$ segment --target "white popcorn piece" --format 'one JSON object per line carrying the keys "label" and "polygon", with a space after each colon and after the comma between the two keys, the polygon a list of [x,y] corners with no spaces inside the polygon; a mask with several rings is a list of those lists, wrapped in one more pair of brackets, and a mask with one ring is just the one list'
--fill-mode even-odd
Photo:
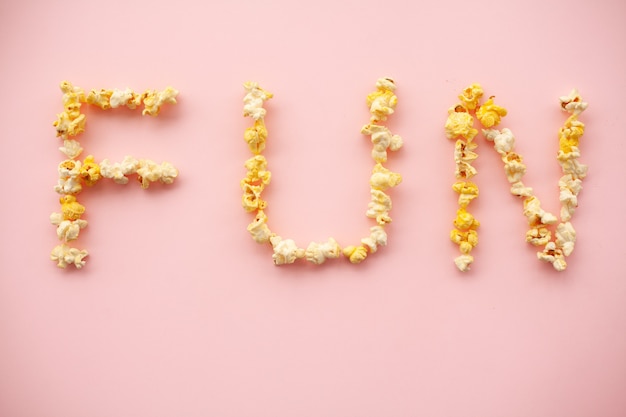
{"label": "white popcorn piece", "polygon": [[495,150],[502,155],[513,151],[515,143],[515,139],[513,134],[510,129],[506,128],[501,129],[503,130],[491,129],[484,129],[483,133],[485,137],[488,141],[493,141]]}
{"label": "white popcorn piece", "polygon": [[463,272],[466,272],[471,269],[470,266],[473,263],[474,259],[472,255],[466,254],[462,254],[454,259],[454,262],[458,269]]}
{"label": "white popcorn piece", "polygon": [[562,271],[567,268],[567,264],[562,250],[556,247],[555,242],[549,242],[544,249],[543,252],[538,252],[537,256],[540,260],[551,263],[557,271]]}
{"label": "white popcorn piece", "polygon": [[264,101],[269,100],[273,95],[259,87],[259,85],[255,82],[247,82],[243,84],[245,89],[248,93],[244,97],[244,110],[243,115],[247,117],[251,117],[255,120],[263,119],[265,117],[266,111],[263,107]]}
{"label": "white popcorn piece", "polygon": [[475,142],[468,142],[459,139],[455,143],[454,159],[457,164],[465,163],[469,164],[478,158],[478,154],[472,151],[478,146]]}
{"label": "white popcorn piece", "polygon": [[361,239],[361,243],[369,248],[370,253],[376,253],[378,246],[387,246],[387,235],[382,226],[374,226],[370,228],[370,234],[368,237]]}
{"label": "white popcorn piece", "polygon": [[556,229],[556,238],[555,242],[556,246],[562,250],[564,256],[569,256],[573,252],[575,244],[576,238],[576,234],[575,230],[570,222],[565,222],[558,225]]}
{"label": "white popcorn piece", "polygon": [[577,196],[582,189],[582,182],[579,178],[574,178],[570,173],[561,177],[559,181],[559,186],[560,190],[559,199],[561,203],[561,211],[560,213],[562,221],[569,221],[571,218],[578,204]]}
{"label": "white popcorn piece", "polygon": [[87,226],[87,221],[81,219],[73,220],[67,220],[63,218],[63,214],[55,212],[50,215],[50,220],[52,224],[57,226],[57,235],[59,239],[66,242],[77,239],[79,234],[80,230]]}
{"label": "white popcorn piece", "polygon": [[520,181],[513,183],[510,189],[511,194],[512,194],[519,197],[531,197],[533,194],[533,189],[530,187],[525,186],[521,181]]}
{"label": "white popcorn piece", "polygon": [[370,184],[372,188],[383,191],[389,188],[394,187],[401,183],[402,179],[401,174],[395,173],[384,167],[378,162],[374,167],[372,171],[372,175],[370,179]]}
{"label": "white popcorn piece", "polygon": [[78,269],[82,268],[86,263],[84,259],[89,253],[85,250],[79,250],[79,249],[70,247],[64,244],[55,246],[52,251],[50,256],[51,260],[57,262],[57,266],[61,268],[65,268],[69,265],[74,265]]}
{"label": "white popcorn piece", "polygon": [[567,111],[568,113],[577,115],[583,112],[588,106],[588,102],[583,102],[581,97],[577,89],[573,89],[567,96],[561,96],[559,99],[561,103],[561,107],[563,111]]}
{"label": "white popcorn piece", "polygon": [[272,257],[275,265],[281,265],[294,263],[298,259],[305,257],[305,250],[298,247],[292,239],[287,239],[283,240],[281,236],[275,235],[270,238],[270,242],[273,248],[274,252]]}
{"label": "white popcorn piece", "polygon": [[390,196],[382,191],[375,189],[370,189],[371,196],[371,200],[368,204],[368,209],[366,212],[366,217],[376,219],[376,222],[380,225],[389,224],[392,220],[388,214],[392,207],[392,202]]}
{"label": "white popcorn piece", "polygon": [[82,153],[83,149],[78,141],[71,139],[65,139],[63,147],[59,147],[59,150],[63,153],[70,159],[74,159]]}
{"label": "white popcorn piece", "polygon": [[362,128],[361,133],[367,135],[371,135],[371,141],[374,146],[371,154],[373,159],[379,163],[387,162],[387,149],[395,151],[401,148],[403,144],[402,138],[398,135],[393,135],[389,129],[385,126],[370,123]]}
{"label": "white popcorn piece", "polygon": [[578,162],[577,158],[580,157],[580,153],[577,147],[572,147],[573,151],[566,153],[560,150],[557,155],[557,159],[562,168],[563,173],[572,175],[573,178],[579,179],[583,179],[587,176],[588,167],[585,165]]}
{"label": "white popcorn piece", "polygon": [[77,194],[83,189],[79,177],[81,165],[82,167],[81,161],[68,159],[59,164],[58,169],[59,178],[57,184],[54,188],[55,191],[60,194]]}
{"label": "white popcorn piece", "polygon": [[130,108],[134,108],[133,104],[129,102],[134,98],[135,94],[130,88],[127,88],[123,91],[116,89],[114,89],[113,93],[110,98],[110,104],[111,108],[116,108],[121,106],[125,106],[130,103]]}
{"label": "white popcorn piece", "polygon": [[265,243],[269,241],[273,234],[267,225],[268,218],[262,210],[259,210],[256,216],[254,221],[248,225],[247,230],[251,234],[254,241],[258,243]]}
{"label": "white popcorn piece", "polygon": [[533,196],[524,200],[524,215],[528,218],[529,225],[533,226],[538,225],[547,225],[556,223],[558,219],[552,214],[542,209],[540,201],[537,197]]}
{"label": "white popcorn piece", "polygon": [[118,162],[111,164],[107,158],[100,163],[100,170],[102,177],[112,179],[119,184],[127,184],[129,180],[127,176],[128,175],[136,173],[139,167],[139,160],[127,155],[121,163]]}
{"label": "white popcorn piece", "polygon": [[477,170],[468,162],[457,162],[455,170],[455,177],[458,179],[469,179],[473,177],[477,174]]}
{"label": "white popcorn piece", "polygon": [[335,259],[339,257],[342,252],[341,248],[334,238],[330,237],[326,243],[321,243],[311,242],[307,248],[305,252],[305,256],[308,261],[318,265],[324,263],[328,259]]}
{"label": "white popcorn piece", "polygon": [[504,170],[508,181],[512,184],[520,182],[526,172],[526,166],[522,161],[522,157],[518,154],[513,152],[509,152],[502,156],[502,160],[504,163]]}

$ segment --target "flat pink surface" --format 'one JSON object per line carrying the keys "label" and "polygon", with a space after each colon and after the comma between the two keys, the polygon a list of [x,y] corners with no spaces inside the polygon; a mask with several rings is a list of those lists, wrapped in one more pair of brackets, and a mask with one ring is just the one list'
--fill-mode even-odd
{"label": "flat pink surface", "polygon": [[[626,91],[626,4],[621,0],[598,1],[422,2],[254,1],[110,1],[2,2],[0,6],[0,78],[2,130],[3,249],[0,253],[0,417],[338,416],[620,417],[626,415],[626,309],[624,160],[624,98]],[[573,222],[580,238],[564,274],[536,260],[535,249],[524,242],[526,224],[519,201],[510,195],[496,151],[480,138],[477,182],[482,193],[471,208],[482,224],[472,272],[461,275],[451,262],[458,249],[447,239],[455,211],[453,144],[442,133],[447,111],[461,89],[475,81],[510,111],[503,124],[515,131],[518,149],[528,166],[526,180],[550,211],[558,212],[557,131],[565,119],[557,99],[577,86],[590,106],[581,118],[588,127],[580,147],[589,171]],[[399,104],[389,126],[404,137],[405,147],[391,156],[387,166],[405,177],[393,194],[393,222],[388,228],[390,244],[358,267],[341,260],[321,266],[274,267],[269,247],[255,244],[245,230],[252,217],[241,209],[239,184],[249,153],[241,135],[250,122],[242,117],[243,81],[254,79],[276,96],[267,104],[270,138],[266,153],[274,178],[267,192],[271,229],[304,245],[333,236],[344,245],[357,243],[372,224],[364,215],[369,199],[370,144],[358,131],[370,116],[363,100],[381,75],[396,79]],[[59,270],[48,258],[57,236],[47,217],[57,209],[56,166],[63,159],[51,121],[63,110],[58,84],[66,79],[87,90],[130,87],[138,91],[172,85],[180,91],[179,102],[154,119],[123,109],[111,113],[89,108],[83,154],[118,161],[126,154],[176,164],[181,174],[173,186],[155,186],[145,191],[133,182],[125,187],[106,181],[80,194],[89,224],[77,243],[91,252],[84,270]]]}

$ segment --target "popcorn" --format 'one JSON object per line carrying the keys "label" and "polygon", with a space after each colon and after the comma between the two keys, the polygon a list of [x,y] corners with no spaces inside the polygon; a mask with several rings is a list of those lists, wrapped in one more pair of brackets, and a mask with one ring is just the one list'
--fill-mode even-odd
{"label": "popcorn", "polygon": [[455,142],[455,146],[454,159],[457,164],[464,163],[469,164],[478,158],[478,154],[472,151],[477,147],[476,143],[472,142],[466,142],[460,139]]}
{"label": "popcorn", "polygon": [[474,247],[478,245],[478,235],[476,231],[471,229],[462,231],[464,230],[453,229],[450,233],[450,237],[451,241],[457,244],[462,254],[469,254]]}
{"label": "popcorn", "polygon": [[371,122],[385,121],[390,114],[394,113],[397,102],[397,98],[394,93],[396,87],[394,81],[390,78],[380,78],[376,83],[377,91],[369,94],[367,97],[367,104],[370,108],[371,118]]}
{"label": "popcorn", "polygon": [[58,167],[59,180],[57,184],[54,188],[55,191],[60,194],[77,194],[83,189],[80,180],[81,162],[68,159],[60,163]]}
{"label": "popcorn", "polygon": [[507,128],[505,128],[500,131],[495,129],[487,129],[483,130],[483,134],[488,141],[494,142],[494,147],[497,152],[502,155],[512,152],[514,147],[515,139],[512,132]]}
{"label": "popcorn", "polygon": [[462,207],[457,211],[457,215],[453,223],[458,228],[462,230],[474,229],[479,227],[480,223],[464,208]]}
{"label": "popcorn", "polygon": [[569,222],[565,222],[558,225],[556,229],[556,238],[555,243],[558,248],[562,249],[564,256],[570,256],[574,249],[575,244],[576,240],[576,233],[571,223]]}
{"label": "popcorn", "polygon": [[143,98],[144,110],[142,111],[142,115],[158,116],[160,109],[164,104],[177,104],[176,97],[178,95],[178,91],[171,87],[166,87],[166,89],[160,92],[155,90],[148,90],[143,94]]}
{"label": "popcorn", "polygon": [[390,196],[383,191],[398,185],[402,180],[401,175],[382,166],[388,160],[388,151],[395,151],[401,148],[404,143],[399,135],[394,135],[388,128],[377,123],[394,112],[397,100],[394,81],[388,78],[382,78],[377,81],[377,91],[367,96],[367,103],[370,108],[371,117],[369,123],[362,127],[361,133],[370,136],[373,147],[371,155],[375,162],[370,179],[370,190],[371,198],[365,216],[376,220],[377,225],[370,228],[370,235],[360,240],[362,245],[342,248],[334,238],[330,238],[325,242],[311,242],[306,249],[299,248],[292,239],[284,239],[271,231],[267,225],[268,218],[264,211],[268,203],[261,197],[266,185],[270,184],[271,174],[267,168],[268,162],[261,153],[265,148],[268,134],[264,119],[267,113],[263,106],[273,96],[254,82],[246,82],[244,86],[246,93],[243,100],[243,115],[254,120],[253,125],[244,131],[244,138],[253,156],[244,163],[247,175],[239,182],[243,192],[242,205],[245,211],[256,212],[254,221],[248,225],[247,229],[256,243],[268,243],[272,246],[274,265],[291,264],[303,258],[312,263],[318,265],[342,255],[354,264],[362,262],[369,254],[377,251],[378,247],[387,243],[387,236],[383,227],[392,220],[389,215],[392,205]]}
{"label": "popcorn", "polygon": [[505,117],[507,113],[506,109],[503,108],[494,104],[493,100],[494,96],[492,96],[482,105],[476,109],[476,115],[480,122],[484,127],[489,128],[496,125],[500,123],[501,117]]}
{"label": "popcorn", "polygon": [[72,248],[64,244],[62,244],[55,247],[52,251],[50,256],[51,260],[57,262],[57,266],[61,268],[65,268],[69,265],[74,265],[78,269],[82,268],[85,264],[84,258],[89,254],[86,250],[79,250],[75,248]]}
{"label": "popcorn", "polygon": [[391,222],[392,220],[389,216],[389,211],[391,210],[392,206],[391,198],[386,194],[382,191],[375,189],[370,189],[371,197],[371,201],[368,205],[368,209],[366,212],[366,216],[370,218],[374,218],[379,225],[384,225]]}
{"label": "popcorn", "polygon": [[248,92],[244,98],[244,110],[243,115],[247,117],[251,117],[256,121],[265,117],[266,111],[263,107],[264,101],[271,99],[274,95],[266,91],[259,87],[258,83],[252,82],[247,82],[243,84],[245,89]]}
{"label": "popcorn", "polygon": [[63,153],[70,159],[74,159],[78,157],[82,153],[83,149],[78,141],[69,139],[65,139],[63,147],[59,147],[59,150]]}
{"label": "popcorn", "polygon": [[103,177],[112,179],[119,184],[127,184],[129,180],[127,176],[128,175],[136,173],[139,167],[139,161],[131,156],[126,156],[121,163],[115,163],[111,164],[108,159],[104,159],[100,164],[100,172]]}
{"label": "popcorn", "polygon": [[557,155],[557,159],[562,168],[563,173],[568,174],[577,179],[583,179],[587,176],[588,167],[585,165],[580,163],[577,159],[580,155],[579,148],[573,147],[570,153],[564,153],[563,151],[559,151]]}
{"label": "popcorn", "polygon": [[98,91],[94,90],[91,90],[86,99],[87,103],[95,105],[99,107],[104,110],[110,109],[111,107],[110,103],[110,99],[114,91],[102,89]]}
{"label": "popcorn", "polygon": [[563,251],[559,248],[557,248],[555,242],[549,242],[545,247],[543,251],[537,253],[537,256],[540,260],[551,263],[557,271],[562,271],[566,269],[567,265]]}
{"label": "popcorn", "polygon": [[551,232],[546,228],[539,225],[533,225],[526,233],[526,241],[536,246],[541,246],[546,245],[550,241],[551,237]]}
{"label": "popcorn", "polygon": [[477,130],[473,128],[474,119],[463,106],[457,106],[448,110],[448,117],[444,127],[445,127],[446,135],[450,140],[460,136],[469,141],[470,141],[475,137],[478,132]]}
{"label": "popcorn", "polygon": [[361,243],[368,248],[370,253],[375,253],[379,246],[387,246],[387,235],[382,226],[374,226],[370,228],[370,234],[368,237],[361,239]]}
{"label": "popcorn", "polygon": [[455,175],[456,179],[469,179],[477,174],[477,170],[468,162],[461,161],[456,164]]}
{"label": "popcorn", "polygon": [[292,239],[287,239],[283,240],[280,236],[275,235],[270,238],[270,242],[274,250],[274,253],[272,257],[276,265],[290,264],[305,256],[305,250],[298,247]]}
{"label": "popcorn", "polygon": [[520,182],[522,178],[526,172],[526,167],[523,163],[523,158],[518,154],[514,152],[508,152],[502,156],[502,160],[504,163],[504,170],[508,181],[513,184]]}
{"label": "popcorn", "polygon": [[582,180],[575,178],[570,174],[568,174],[561,177],[559,181],[559,186],[560,190],[559,199],[561,203],[561,211],[560,216],[563,221],[569,221],[574,213],[578,203],[577,197],[582,188]]}
{"label": "popcorn", "polygon": [[360,263],[366,259],[368,255],[368,252],[365,246],[349,246],[345,248],[344,247],[343,252],[344,256],[348,258],[351,263],[356,264]]}
{"label": "popcorn", "polygon": [[341,255],[341,248],[337,242],[331,236],[326,243],[321,243],[311,242],[307,248],[305,252],[305,256],[307,260],[313,263],[318,265],[324,263],[326,259],[337,258]]}
{"label": "popcorn", "polygon": [[387,149],[394,151],[398,150],[403,144],[402,138],[398,135],[393,135],[387,127],[369,123],[371,124],[366,125],[361,129],[361,133],[367,135],[371,135],[371,140],[374,145],[372,152],[372,158],[379,163],[383,163],[387,161]]}
{"label": "popcorn", "polygon": [[256,216],[254,221],[248,225],[247,230],[252,236],[254,241],[258,243],[264,243],[268,242],[273,235],[266,223],[268,219],[263,210],[259,210]]}
{"label": "popcorn", "polygon": [[464,90],[458,97],[461,102],[463,107],[469,110],[474,110],[477,106],[480,99],[483,95],[483,90],[480,84],[474,83]]}
{"label": "popcorn", "polygon": [[244,137],[252,153],[257,154],[261,153],[265,148],[265,143],[268,135],[267,130],[264,123],[262,119],[259,119],[254,121],[254,126],[246,129]]}
{"label": "popcorn", "polygon": [[79,175],[82,180],[86,185],[91,186],[93,185],[101,178],[99,165],[94,161],[94,157],[90,154],[83,162],[80,168]]}
{"label": "popcorn", "polygon": [[142,96],[135,93],[129,88],[127,88],[123,91],[116,89],[113,92],[110,98],[109,103],[111,108],[115,108],[123,106],[127,106],[129,109],[134,109],[141,104]]}
{"label": "popcorn", "polygon": [[63,220],[63,213],[52,213],[50,217],[51,222],[53,225],[57,225],[57,237],[61,240],[67,242],[77,239],[79,234],[80,230],[87,226],[87,221],[81,219],[73,220]]}
{"label": "popcorn", "polygon": [[533,195],[533,189],[530,187],[525,186],[522,181],[518,181],[518,182],[513,183],[510,189],[510,193],[518,197],[532,197]]}
{"label": "popcorn", "polygon": [[559,128],[559,147],[561,152],[566,153],[573,152],[578,149],[579,141],[580,137],[584,134],[585,125],[577,119],[577,115],[574,115],[569,117],[563,127]]}
{"label": "popcorn", "polygon": [[566,111],[572,114],[577,115],[583,112],[587,107],[588,103],[582,101],[582,98],[579,93],[577,89],[573,89],[567,96],[561,96],[559,99],[561,103],[561,107],[563,111]]}
{"label": "popcorn", "polygon": [[[86,117],[81,112],[82,103],[92,104],[103,109],[116,108],[124,105],[131,109],[136,108],[143,100],[145,108],[143,114],[157,115],[162,105],[168,103],[176,103],[175,97],[179,93],[170,87],[160,92],[149,90],[140,95],[127,88],[123,91],[117,90],[91,90],[87,96],[83,90],[64,80],[60,86],[63,93],[64,112],[58,115],[54,124],[58,136],[65,140],[59,150],[69,158],[61,162],[58,168],[59,180],[54,188],[60,195],[61,213],[51,213],[50,220],[57,228],[57,237],[63,242],[77,240],[81,229],[87,227],[87,221],[80,218],[85,213],[85,207],[78,202],[75,195],[82,191],[83,185],[92,186],[102,178],[112,178],[116,183],[125,184],[129,181],[127,175],[136,173],[143,188],[147,188],[151,182],[158,181],[170,185],[178,175],[178,170],[168,162],[158,164],[149,160],[139,160],[128,156],[120,163],[111,164],[106,158],[101,164],[96,163],[93,155],[87,156],[83,161],[77,160],[83,150],[79,142],[70,138],[84,131]],[[69,247],[64,243],[54,248],[51,254],[51,259],[57,262],[58,266],[63,268],[72,264],[80,269],[85,263],[84,259],[87,255],[87,251]]]}
{"label": "popcorn", "polygon": [[469,266],[473,263],[474,259],[471,255],[467,254],[463,254],[454,259],[454,262],[458,269],[463,272],[470,270]]}
{"label": "popcorn", "polygon": [[479,193],[478,187],[475,183],[467,181],[458,181],[453,184],[452,188],[455,192],[459,193],[458,204],[461,207],[466,208],[472,200],[478,197]]}
{"label": "popcorn", "polygon": [[551,213],[547,212],[541,208],[541,204],[539,200],[535,195],[524,200],[524,209],[523,214],[527,217],[529,225],[546,225],[553,224],[557,222],[557,218],[553,215]]}
{"label": "popcorn", "polygon": [[393,172],[384,167],[378,162],[374,167],[372,171],[372,175],[370,179],[370,184],[373,189],[379,190],[383,191],[389,188],[394,187],[401,183],[402,179],[401,175]]}

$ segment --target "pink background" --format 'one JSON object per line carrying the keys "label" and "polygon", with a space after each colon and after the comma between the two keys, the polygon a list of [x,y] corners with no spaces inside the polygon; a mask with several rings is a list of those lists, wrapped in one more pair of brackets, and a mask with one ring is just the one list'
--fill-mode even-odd
{"label": "pink background", "polygon": [[[626,275],[624,269],[624,95],[626,91],[626,4],[622,0],[481,2],[321,1],[141,1],[112,0],[90,3],[83,1],[5,1],[0,4],[0,40],[3,200],[0,210],[4,243],[0,256],[0,417],[347,416],[617,417],[626,415]],[[520,202],[510,195],[497,153],[480,138],[477,181],[482,191],[472,210],[482,223],[473,271],[463,276],[451,263],[458,249],[447,239],[455,209],[453,145],[442,133],[448,107],[454,104],[459,90],[477,81],[510,112],[503,124],[514,131],[528,167],[527,181],[550,211],[558,211],[557,131],[565,119],[557,99],[577,86],[590,106],[581,118],[587,125],[580,159],[591,167],[573,222],[580,236],[568,270],[560,274],[535,259],[535,249],[524,242],[525,224]],[[274,267],[269,247],[254,244],[245,229],[252,217],[241,209],[239,184],[249,153],[241,135],[250,122],[241,116],[242,82],[254,79],[276,95],[268,104],[269,147],[266,152],[274,178],[267,195],[271,228],[303,245],[333,236],[344,245],[357,243],[372,224],[364,215],[369,198],[370,145],[358,131],[369,115],[363,99],[382,75],[396,78],[400,103],[389,126],[405,138],[405,146],[386,166],[403,174],[405,180],[395,191],[388,246],[357,267],[338,260],[321,266]],[[84,88],[179,88],[179,105],[166,108],[158,118],[140,117],[136,112],[87,110],[87,130],[81,139],[87,155],[119,161],[126,154],[174,163],[180,170],[179,181],[171,187],[155,186],[144,192],[134,182],[124,187],[106,181],[80,194],[89,224],[77,243],[91,252],[84,270],[59,270],[47,257],[58,240],[47,216],[59,208],[54,190],[60,145],[51,123],[63,109],[58,84],[66,79]]]}

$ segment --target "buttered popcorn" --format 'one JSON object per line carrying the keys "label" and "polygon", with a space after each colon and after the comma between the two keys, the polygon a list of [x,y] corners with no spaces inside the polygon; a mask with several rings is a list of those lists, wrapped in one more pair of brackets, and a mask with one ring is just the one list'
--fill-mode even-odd
{"label": "buttered popcorn", "polygon": [[246,174],[239,184],[243,192],[242,205],[245,211],[255,213],[255,219],[246,228],[256,243],[269,243],[273,250],[272,257],[275,265],[282,265],[294,263],[299,259],[305,259],[310,263],[318,265],[342,255],[355,264],[362,262],[369,254],[377,251],[379,247],[387,245],[387,235],[383,227],[392,221],[389,215],[392,205],[390,197],[385,191],[400,184],[403,177],[383,166],[387,161],[389,152],[399,150],[403,144],[402,138],[392,133],[386,126],[379,124],[395,111],[397,100],[394,81],[389,78],[380,78],[376,84],[376,91],[368,95],[366,101],[371,114],[370,121],[361,129],[361,133],[370,137],[373,147],[371,155],[375,163],[370,179],[370,188],[371,200],[365,215],[378,223],[370,229],[370,234],[362,239],[359,245],[343,247],[332,237],[325,242],[312,242],[305,248],[299,247],[293,239],[286,239],[272,232],[269,227],[266,212],[267,202],[260,197],[266,186],[270,183],[271,177],[267,161],[261,153],[265,148],[268,135],[264,120],[267,113],[263,103],[273,97],[271,93],[263,89],[255,82],[244,82],[245,95],[243,101],[243,115],[254,120],[253,125],[245,130],[244,138],[253,156],[245,162]]}
{"label": "buttered popcorn", "polygon": [[58,181],[54,189],[60,196],[61,212],[51,214],[50,222],[57,227],[57,237],[62,243],[52,250],[50,257],[61,269],[73,264],[77,268],[82,268],[86,263],[85,259],[88,255],[87,250],[70,247],[67,243],[78,239],[81,230],[87,226],[87,221],[81,218],[87,210],[78,200],[77,196],[84,188],[93,186],[103,178],[113,179],[116,183],[127,184],[129,175],[136,174],[142,188],[148,188],[151,183],[158,181],[165,184],[171,184],[178,175],[178,170],[168,162],[158,163],[145,159],[138,159],[128,156],[121,162],[112,164],[106,158],[98,164],[93,155],[89,155],[82,161],[77,159],[84,150],[74,137],[85,131],[86,116],[81,113],[81,105],[88,104],[107,110],[123,106],[134,109],[143,103],[144,109],[142,113],[156,116],[163,104],[175,104],[178,92],[169,86],[163,91],[151,90],[138,94],[129,89],[123,90],[92,90],[87,94],[81,89],[64,80],[60,86],[63,96],[64,112],[58,115],[54,124],[58,137],[63,138],[63,145],[58,149],[67,157],[58,165]]}

